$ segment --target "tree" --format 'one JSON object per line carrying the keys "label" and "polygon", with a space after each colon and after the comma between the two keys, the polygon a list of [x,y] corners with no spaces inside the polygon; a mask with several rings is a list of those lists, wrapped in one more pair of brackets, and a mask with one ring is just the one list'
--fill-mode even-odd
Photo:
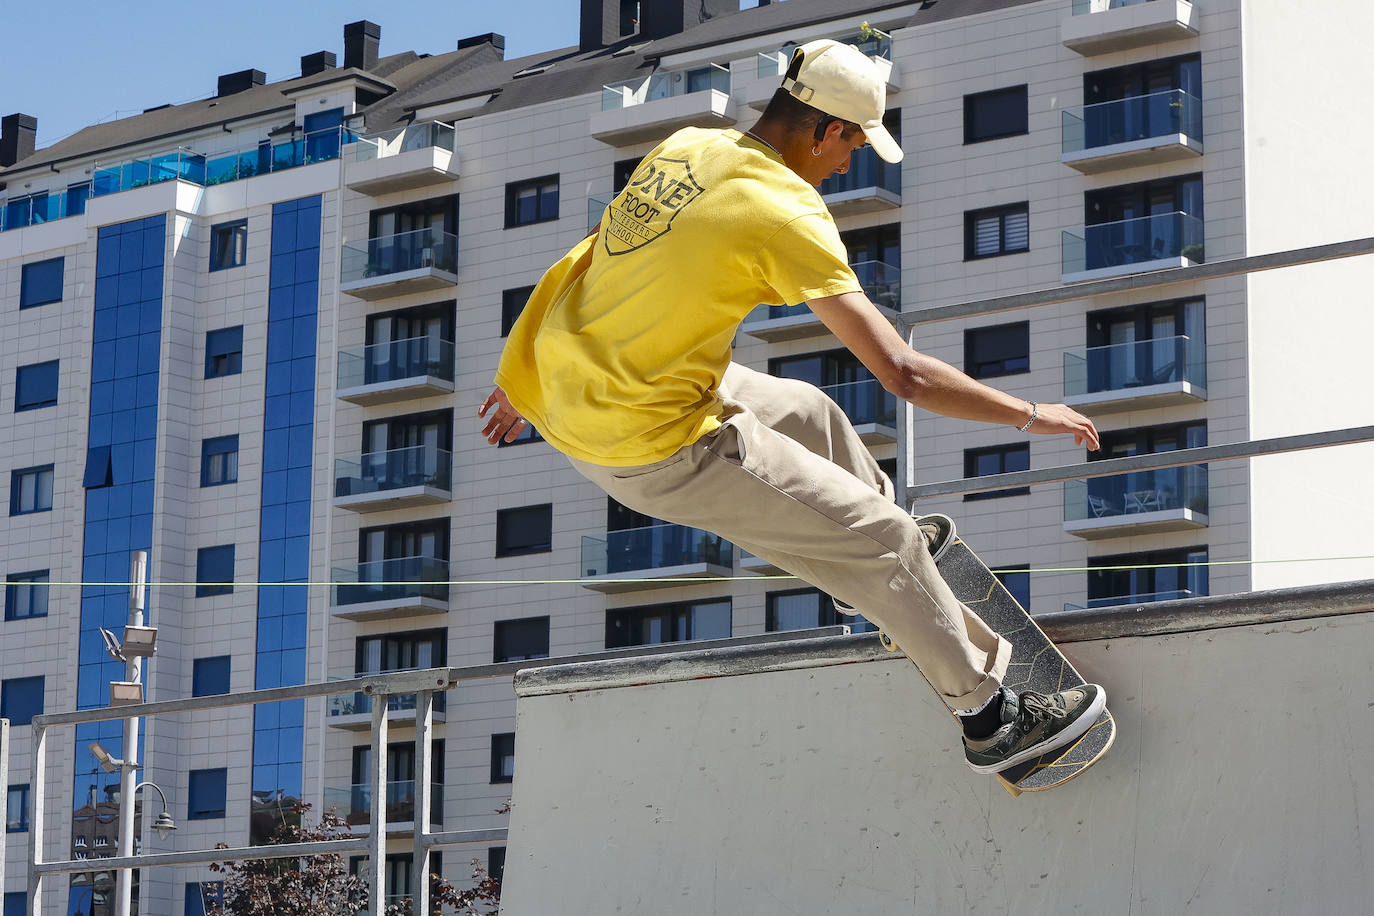
{"label": "tree", "polygon": [[[298,858],[252,859],[210,864],[211,871],[224,875],[221,901],[206,901],[206,916],[354,916],[368,905],[368,883],[362,876],[350,874],[347,864],[339,853]],[[460,891],[437,874],[430,875],[431,912],[464,916],[484,916],[495,911],[500,899],[501,880],[488,874],[478,860],[473,860],[473,887]],[[311,806],[300,801],[267,838],[268,845],[341,839],[350,835],[346,821],[332,811],[324,812],[317,827],[307,827],[303,816]],[[413,916],[411,901],[407,899],[388,905],[384,916]],[[509,811],[508,804],[497,813]]]}

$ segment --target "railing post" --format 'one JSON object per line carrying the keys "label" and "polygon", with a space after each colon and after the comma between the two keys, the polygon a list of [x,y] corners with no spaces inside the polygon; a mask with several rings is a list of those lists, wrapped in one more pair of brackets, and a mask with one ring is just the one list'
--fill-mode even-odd
{"label": "railing post", "polygon": [[368,776],[371,788],[368,880],[369,884],[369,912],[374,916],[383,916],[385,900],[385,861],[387,810],[386,802],[387,780],[387,716],[389,695],[375,691],[372,695],[372,721],[371,725],[372,757]]}
{"label": "railing post", "polygon": [[[120,775],[120,799],[117,854],[122,858],[134,855],[134,827],[137,787],[137,750],[140,721],[138,716],[129,716],[124,720],[122,753],[124,760]],[[144,594],[148,557],[147,551],[137,550],[132,551],[128,623],[138,628],[143,625]],[[133,869],[123,867],[117,871],[115,916],[129,916],[132,908],[132,887]],[[142,683],[142,656],[129,654],[126,663],[126,680],[136,683]]]}
{"label": "railing post", "polygon": [[45,824],[45,806],[44,802],[46,775],[46,727],[34,725],[33,760],[31,765],[30,798],[29,849],[27,883],[27,916],[42,916],[42,908],[40,903],[42,880],[35,867],[42,862],[42,840]]}
{"label": "railing post", "polygon": [[433,726],[432,717],[434,694],[433,690],[421,690],[416,694],[415,719],[416,759],[414,800],[415,810],[412,861],[412,915],[417,916],[429,916],[430,883],[430,850],[428,839],[432,800],[432,779],[433,765],[432,754]]}

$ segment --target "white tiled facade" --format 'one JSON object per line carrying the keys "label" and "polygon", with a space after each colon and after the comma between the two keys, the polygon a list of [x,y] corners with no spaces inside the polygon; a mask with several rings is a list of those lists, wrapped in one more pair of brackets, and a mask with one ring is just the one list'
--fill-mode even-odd
{"label": "white tiled facade", "polygon": [[[490,664],[496,622],[548,615],[550,656],[606,649],[608,610],[729,597],[732,636],[765,632],[767,593],[802,584],[753,580],[734,555],[734,579],[606,593],[583,586],[582,537],[606,537],[607,498],[542,441],[496,449],[479,437],[478,407],[488,392],[499,355],[502,291],[529,285],[587,231],[587,199],[612,192],[613,163],[643,155],[653,142],[611,147],[588,131],[601,96],[591,92],[488,113],[465,99],[421,103],[416,118],[457,123],[455,180],[373,196],[346,186],[352,155],[206,188],[178,181],[91,199],[85,214],[0,233],[0,471],[54,464],[53,511],[6,518],[0,529],[4,574],[49,569],[48,616],[0,623],[0,677],[45,676],[45,712],[76,708],[76,647],[81,640],[80,582],[97,234],[100,226],[167,214],[150,579],[164,584],[195,581],[197,548],[234,543],[236,582],[258,581],[273,204],[321,196],[318,304],[305,681],[352,676],[358,637],[443,627],[449,666]],[[1197,0],[1196,36],[1085,56],[1060,42],[1070,0],[1044,0],[924,22],[915,4],[846,13],[756,35],[742,11],[736,39],[663,56],[663,70],[717,63],[731,67],[737,127],[749,127],[756,56],[793,40],[853,34],[862,18],[891,32],[904,148],[900,207],[838,218],[842,231],[899,223],[904,313],[1054,287],[1062,283],[1061,232],[1083,227],[1085,191],[1201,172],[1208,262],[1369,235],[1374,192],[1359,176],[1371,129],[1357,116],[1369,12],[1331,1],[1303,5]],[[975,317],[910,323],[916,348],[963,368],[966,330],[1029,321],[1029,371],[988,381],[1033,401],[1064,399],[1063,353],[1085,349],[1087,313],[1147,303],[1205,298],[1207,399],[1096,415],[1104,432],[1204,420],[1208,444],[1369,424],[1374,415],[1363,370],[1371,332],[1368,263],[1353,260],[1261,274],[1183,282]],[[1065,531],[1064,491],[1057,484],[998,499],[927,499],[918,509],[948,512],[991,567],[1029,565],[1032,611],[1086,604],[1091,558],[1203,546],[1211,562],[1374,555],[1365,517],[1374,506],[1359,473],[1374,455],[1362,445],[1262,460],[1217,462],[1209,469],[1207,525],[1189,530],[1130,531],[1090,541]],[[1082,104],[1085,72],[1200,53],[1206,151],[1198,158],[1082,174],[1059,160],[1061,111]],[[185,714],[146,722],[146,776],[166,789],[179,832],[155,851],[247,842],[254,726],[243,708],[215,716]],[[331,613],[333,569],[357,564],[359,529],[449,516],[449,600],[446,614],[354,620]],[[360,454],[364,421],[434,410],[452,410],[452,498],[436,505],[362,512],[334,506],[335,460]],[[336,397],[337,353],[364,346],[368,315],[454,300],[455,390],[365,407]],[[340,291],[341,246],[367,240],[372,210],[458,194],[458,284],[367,301]],[[190,696],[193,659],[229,654],[232,691],[255,687],[256,589],[197,599],[191,587],[154,587],[148,605],[160,642],[147,676],[152,700]],[[492,736],[515,731],[509,678],[462,684],[450,692],[442,724],[444,830],[498,827],[511,785],[492,781]],[[904,455],[918,483],[963,478],[965,450],[1025,441],[1020,433],[915,411]],[[327,789],[352,782],[352,750],[368,732],[331,725],[325,702],[309,701],[305,712],[302,794],[319,809]],[[1371,576],[1370,561],[1213,565],[1210,594]],[[1027,252],[965,261],[965,212],[1026,201],[1030,243]],[[90,758],[66,728],[50,736],[47,859],[69,855],[72,769]],[[1026,84],[1027,133],[965,145],[964,96]],[[283,120],[280,111],[183,137],[135,143],[101,158],[129,159],[183,145],[212,152],[242,148]],[[552,503],[551,550],[497,559],[498,510]],[[557,174],[558,219],[505,229],[506,183]],[[60,359],[57,405],[14,413],[17,366]],[[186,820],[188,773],[217,766],[228,769],[225,817]],[[22,265],[64,256],[63,300],[19,312]],[[838,348],[826,333],[775,343],[741,332],[734,358],[762,370],[772,358]],[[192,868],[152,872],[143,912],[181,914],[186,883],[211,877]],[[242,373],[205,380],[206,332],[242,324]],[[200,487],[201,441],[238,434],[238,482]],[[248,250],[243,266],[210,272],[210,226],[246,218]],[[1086,454],[1066,438],[1030,438],[1032,468],[1077,463]],[[358,109],[353,93],[327,87],[298,94],[298,117],[327,105]],[[28,833],[9,833],[5,891],[23,890]],[[10,784],[27,782],[32,750],[28,727],[15,727]],[[444,873],[461,885],[486,848],[446,850]],[[897,461],[897,442],[873,445],[878,459]],[[414,727],[395,721],[390,741],[413,740]],[[51,907],[66,899],[66,881],[55,881]],[[1298,78],[1320,69],[1326,85]]]}

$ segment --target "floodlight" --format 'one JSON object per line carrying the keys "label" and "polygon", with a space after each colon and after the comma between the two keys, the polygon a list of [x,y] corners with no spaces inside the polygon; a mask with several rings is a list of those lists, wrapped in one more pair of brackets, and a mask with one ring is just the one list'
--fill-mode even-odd
{"label": "floodlight", "polygon": [[121,769],[125,762],[120,758],[114,756],[98,742],[94,742],[89,745],[89,749],[97,759],[102,769],[109,773],[113,773]]}
{"label": "floodlight", "polygon": [[107,653],[116,661],[125,662],[127,661],[119,641],[110,630],[103,627],[97,627],[104,641]]}
{"label": "floodlight", "polygon": [[128,657],[149,657],[155,654],[157,637],[157,627],[126,625],[123,632],[122,647],[124,655]]}

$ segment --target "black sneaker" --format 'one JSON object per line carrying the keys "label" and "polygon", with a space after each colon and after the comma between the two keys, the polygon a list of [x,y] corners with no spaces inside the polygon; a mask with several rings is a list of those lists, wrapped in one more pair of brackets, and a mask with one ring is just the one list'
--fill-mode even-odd
{"label": "black sneaker", "polygon": [[1018,695],[1003,686],[1001,720],[1004,724],[985,740],[964,739],[967,764],[977,773],[995,773],[1071,743],[1087,732],[1105,706],[1105,692],[1099,685],[1090,684],[1048,695],[1027,691]]}

